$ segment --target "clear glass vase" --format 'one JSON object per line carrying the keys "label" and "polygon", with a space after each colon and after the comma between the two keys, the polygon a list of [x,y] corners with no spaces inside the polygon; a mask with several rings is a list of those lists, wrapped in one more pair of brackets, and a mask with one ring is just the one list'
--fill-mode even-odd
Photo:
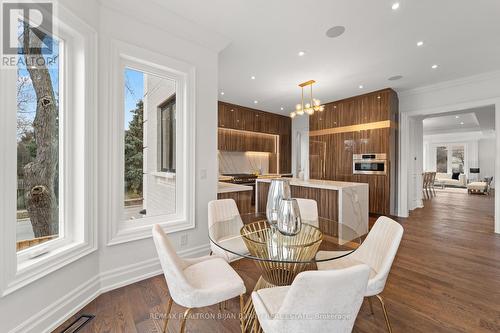
{"label": "clear glass vase", "polygon": [[300,231],[302,226],[302,222],[299,208],[297,200],[288,198],[290,199],[283,199],[281,200],[277,223],[277,229],[283,234],[289,236],[297,235]]}
{"label": "clear glass vase", "polygon": [[268,221],[273,227],[276,226],[278,219],[278,213],[280,208],[280,204],[282,199],[287,199],[291,198],[291,193],[289,181],[288,179],[279,178],[277,179],[272,179],[270,184],[267,201],[266,212],[266,216]]}

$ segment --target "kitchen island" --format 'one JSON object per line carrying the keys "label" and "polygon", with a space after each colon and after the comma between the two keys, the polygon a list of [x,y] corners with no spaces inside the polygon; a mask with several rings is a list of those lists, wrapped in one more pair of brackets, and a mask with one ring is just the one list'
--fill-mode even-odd
{"label": "kitchen island", "polygon": [[[369,189],[368,184],[364,183],[343,182],[335,181],[313,180],[302,180],[291,177],[290,181],[292,197],[312,199],[316,201],[318,206],[318,215],[329,220],[333,220],[346,225],[361,235],[368,233],[368,217],[369,213],[368,208],[369,200],[368,195]],[[269,187],[271,179],[257,179],[255,198],[256,203],[255,212],[265,212]]]}
{"label": "kitchen island", "polygon": [[218,186],[217,199],[233,199],[237,203],[238,209],[241,214],[251,213],[253,210],[252,203],[252,198],[253,190],[252,186],[249,186],[218,181]]}

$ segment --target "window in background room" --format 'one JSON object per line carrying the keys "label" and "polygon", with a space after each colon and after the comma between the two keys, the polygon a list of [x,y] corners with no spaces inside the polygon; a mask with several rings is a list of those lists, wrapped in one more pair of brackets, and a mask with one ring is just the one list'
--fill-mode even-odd
{"label": "window in background room", "polygon": [[448,169],[448,148],[445,146],[440,146],[436,147],[436,172],[441,173],[446,173],[448,172],[447,167]]}
{"label": "window in background room", "polygon": [[[60,91],[59,87],[61,68],[62,41],[53,36],[46,35],[43,40],[46,45],[51,44],[53,49],[50,55],[37,52],[33,44],[37,38],[33,38],[33,32],[25,33],[29,29],[20,21],[18,28],[19,41],[23,44],[29,37],[31,46],[18,63],[17,68],[17,210],[16,236],[17,250],[19,251],[63,236],[63,205],[61,201],[63,189],[62,163],[59,162],[62,143],[61,127]],[[46,61],[37,61],[37,66],[30,66],[28,62],[36,57],[43,57]]]}
{"label": "window in background room", "polygon": [[171,214],[176,213],[176,138],[176,84],[174,80],[126,67],[124,75],[125,116],[124,151],[124,216],[126,221],[141,219],[147,217]]}
{"label": "window in background room", "polygon": [[454,172],[464,173],[465,154],[464,147],[463,145],[458,145],[456,146],[452,146],[451,149],[451,171]]}

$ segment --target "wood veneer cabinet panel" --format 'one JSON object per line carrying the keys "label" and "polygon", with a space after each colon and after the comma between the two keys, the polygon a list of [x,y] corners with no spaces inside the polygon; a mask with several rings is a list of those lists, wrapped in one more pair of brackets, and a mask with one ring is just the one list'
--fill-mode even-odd
{"label": "wood veneer cabinet panel", "polygon": [[218,199],[231,199],[235,200],[237,206],[240,213],[241,214],[246,214],[251,213],[253,212],[253,208],[251,204],[251,198],[253,191],[242,191],[238,192],[220,193],[217,196]]}
{"label": "wood veneer cabinet panel", "polygon": [[[318,216],[332,220],[338,221],[338,191],[334,190],[322,189],[298,186],[291,185],[291,194],[293,198],[301,198],[312,199],[316,201],[318,205]],[[257,199],[259,212],[265,212],[265,208],[267,203],[267,197],[269,189],[269,183],[257,182],[258,190],[258,195]]]}
{"label": "wood veneer cabinet panel", "polygon": [[[310,120],[310,131],[324,130],[355,125],[367,125],[361,127],[366,129],[361,130],[350,128],[340,129],[340,133],[332,133],[310,137],[310,178],[319,179],[345,181],[357,181],[369,183],[370,188],[370,212],[378,214],[389,214],[394,208],[394,193],[396,189],[396,177],[398,102],[397,94],[391,89],[382,90],[325,104],[325,111],[321,113],[315,113]],[[387,157],[387,176],[370,175],[357,176],[352,174],[352,154],[385,153]],[[369,129],[373,124],[390,120],[390,127]]]}
{"label": "wood veneer cabinet panel", "polygon": [[[279,145],[279,173],[287,173],[291,172],[291,120],[289,117],[249,108],[219,101],[218,106],[218,125],[222,128],[235,129],[259,133],[275,134],[280,136]],[[237,140],[239,141],[229,142],[234,138],[219,134],[219,140],[218,147],[222,150],[245,151],[257,151],[270,152],[269,142],[265,140],[257,140],[252,142]],[[271,150],[275,152],[276,148]]]}

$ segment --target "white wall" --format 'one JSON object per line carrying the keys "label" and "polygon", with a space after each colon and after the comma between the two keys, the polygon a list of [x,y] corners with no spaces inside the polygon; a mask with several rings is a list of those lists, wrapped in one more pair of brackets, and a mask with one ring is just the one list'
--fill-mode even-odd
{"label": "white wall", "polygon": [[[217,180],[217,54],[224,42],[217,36],[211,40],[207,32],[196,28],[194,23],[176,17],[154,3],[109,0],[103,1],[101,7],[96,1],[64,0],[63,4],[95,29],[99,38],[99,81],[94,83],[99,87],[99,112],[104,115],[109,111],[110,86],[105,84],[110,76],[110,63],[119,59],[110,59],[108,51],[110,39],[117,39],[175,59],[179,59],[194,66],[196,73],[196,168],[197,172],[196,187],[196,228],[188,231],[170,235],[174,244],[183,255],[196,255],[208,253],[209,244],[207,226],[207,202],[216,198]],[[112,246],[106,246],[106,235],[108,231],[107,208],[114,198],[106,197],[104,173],[100,173],[98,234],[99,242],[98,250],[0,299],[0,332],[48,332],[102,292],[160,273],[160,268],[153,242],[150,238]],[[103,121],[99,121],[99,168],[103,168],[112,144],[103,139],[108,126],[103,115]],[[179,246],[182,233],[189,237],[185,247]]]}
{"label": "white wall", "polygon": [[294,177],[298,177],[298,174],[301,169],[304,173],[304,177],[308,180],[309,176],[309,115],[303,115],[301,116],[297,116],[292,119],[292,156],[291,154],[292,162],[292,172]]}
{"label": "white wall", "polygon": [[487,138],[479,140],[478,147],[478,156],[480,171],[480,175],[479,173],[480,178],[495,176],[495,158],[496,138]]}
{"label": "white wall", "polygon": [[[398,215],[404,217],[408,216],[410,204],[408,193],[412,188],[408,181],[408,169],[411,158],[410,151],[412,145],[410,123],[412,118],[479,107],[490,105],[495,105],[495,128],[500,128],[500,83],[500,72],[492,72],[474,76],[423,87],[399,93],[400,108],[400,120],[399,125],[400,145],[399,150],[400,154],[399,167],[400,172],[399,177],[398,195],[399,199],[398,206]],[[496,136],[495,153],[495,184],[500,176],[500,136]],[[500,196],[495,196],[495,232],[500,233]]]}

